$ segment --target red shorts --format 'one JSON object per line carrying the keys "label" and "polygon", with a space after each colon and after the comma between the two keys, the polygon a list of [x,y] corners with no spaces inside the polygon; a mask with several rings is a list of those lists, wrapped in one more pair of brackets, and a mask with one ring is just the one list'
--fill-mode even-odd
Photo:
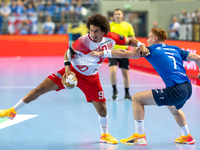
{"label": "red shorts", "polygon": [[[88,103],[93,101],[98,102],[104,102],[106,101],[102,87],[99,79],[99,75],[98,73],[94,75],[87,76],[82,74],[78,72],[77,72],[71,65],[70,70],[75,73],[78,81],[77,87],[82,90],[82,91],[85,95]],[[62,89],[65,89],[61,81],[61,78],[65,72],[65,68],[64,68],[54,73],[53,74],[48,76],[49,80],[50,79],[57,84],[60,88],[61,89],[55,91],[58,91]]]}

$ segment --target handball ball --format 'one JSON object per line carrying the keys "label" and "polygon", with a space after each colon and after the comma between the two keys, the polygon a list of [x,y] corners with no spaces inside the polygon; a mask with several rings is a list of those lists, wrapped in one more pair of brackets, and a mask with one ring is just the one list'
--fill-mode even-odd
{"label": "handball ball", "polygon": [[71,89],[75,87],[76,87],[76,86],[78,82],[76,77],[72,74],[68,75],[68,78],[67,79],[63,79],[62,82],[65,87],[69,89]]}

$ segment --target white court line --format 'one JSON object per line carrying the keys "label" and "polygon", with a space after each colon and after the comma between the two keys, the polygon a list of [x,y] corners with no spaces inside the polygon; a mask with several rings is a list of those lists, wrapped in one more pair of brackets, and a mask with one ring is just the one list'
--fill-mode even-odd
{"label": "white court line", "polygon": [[[37,86],[0,86],[0,89],[32,89],[36,87]],[[131,84],[130,87],[149,87],[162,86],[164,89],[165,85],[163,84]],[[102,87],[109,87],[112,85],[108,84],[103,84]],[[120,87],[124,87],[124,85],[123,84],[119,84],[116,86]],[[200,86],[196,85],[191,85],[196,87],[199,88],[200,88]]]}
{"label": "white court line", "polygon": [[0,86],[0,89],[29,89],[30,88],[31,89],[37,87],[35,86]]}
{"label": "white court line", "polygon": [[[31,89],[37,87],[35,86],[0,86],[0,89]],[[165,84],[133,84],[129,86],[132,87],[145,87],[143,86],[147,87],[158,86],[162,86]],[[109,87],[112,85],[108,84],[103,84],[102,87]],[[120,87],[123,87],[125,85],[122,84],[120,84],[116,86]]]}
{"label": "white court line", "polygon": [[10,119],[0,124],[0,129],[2,129],[15,124],[19,123],[24,121],[38,116],[39,115],[29,115],[25,114],[27,115],[23,114],[17,114],[15,118],[12,120],[10,120]]}
{"label": "white court line", "polygon": [[[130,87],[146,87],[159,86],[166,86],[163,84],[131,84]],[[117,87],[124,87],[124,85],[122,84],[117,84]],[[111,87],[110,83],[109,85],[102,85],[102,87]]]}

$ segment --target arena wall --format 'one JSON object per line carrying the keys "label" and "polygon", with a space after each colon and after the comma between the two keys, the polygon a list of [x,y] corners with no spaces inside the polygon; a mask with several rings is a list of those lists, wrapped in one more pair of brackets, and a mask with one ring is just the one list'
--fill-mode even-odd
{"label": "arena wall", "polygon": [[14,36],[8,35],[2,35],[4,36],[0,36],[0,46],[1,44],[0,52],[0,56],[57,56],[64,55],[65,50],[69,47],[69,35],[27,35],[23,36],[13,35]]}
{"label": "arena wall", "polygon": [[[0,43],[1,47],[0,52],[0,56],[13,56],[11,57],[20,56],[63,56],[65,52],[65,51],[69,46],[69,36],[67,35],[39,35],[37,36],[0,36]],[[199,42],[180,41],[174,40],[166,40],[166,44],[175,45],[180,47],[180,48],[200,55]],[[152,66],[143,58],[141,58],[137,60],[130,59],[130,68],[144,69],[149,71],[150,72],[154,70]],[[198,68],[194,62],[184,62],[184,65],[187,71],[187,74],[191,77],[196,77],[199,71]],[[139,40],[147,45],[147,38],[138,38]]]}

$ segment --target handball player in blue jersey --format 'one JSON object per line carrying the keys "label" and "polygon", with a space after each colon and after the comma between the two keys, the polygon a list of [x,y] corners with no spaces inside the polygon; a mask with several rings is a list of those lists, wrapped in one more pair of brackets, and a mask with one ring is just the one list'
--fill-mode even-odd
{"label": "handball player in blue jersey", "polygon": [[[162,89],[157,89],[149,90],[142,92],[136,94],[132,96],[132,104],[135,123],[135,127],[136,131],[132,136],[126,139],[121,139],[120,142],[124,144],[131,145],[146,145],[146,137],[144,131],[144,117],[145,113],[144,109],[144,105],[153,105],[162,106],[166,105],[174,117],[181,129],[182,134],[179,138],[175,140],[175,143],[188,144],[194,144],[195,142],[188,129],[186,122],[185,116],[181,109],[190,97],[192,93],[192,89],[190,81],[187,76],[185,70],[183,66],[183,61],[195,61],[200,69],[200,57],[199,55],[182,50],[178,47],[164,44],[167,37],[166,31],[160,28],[153,28],[149,34],[148,43],[148,48],[151,54],[145,57],[151,64],[161,77],[166,85],[166,88]],[[112,50],[101,52],[91,52],[90,56],[96,57],[101,56],[105,56],[115,58],[131,58],[136,59],[141,58],[137,51],[128,51],[117,49],[119,50]]]}

